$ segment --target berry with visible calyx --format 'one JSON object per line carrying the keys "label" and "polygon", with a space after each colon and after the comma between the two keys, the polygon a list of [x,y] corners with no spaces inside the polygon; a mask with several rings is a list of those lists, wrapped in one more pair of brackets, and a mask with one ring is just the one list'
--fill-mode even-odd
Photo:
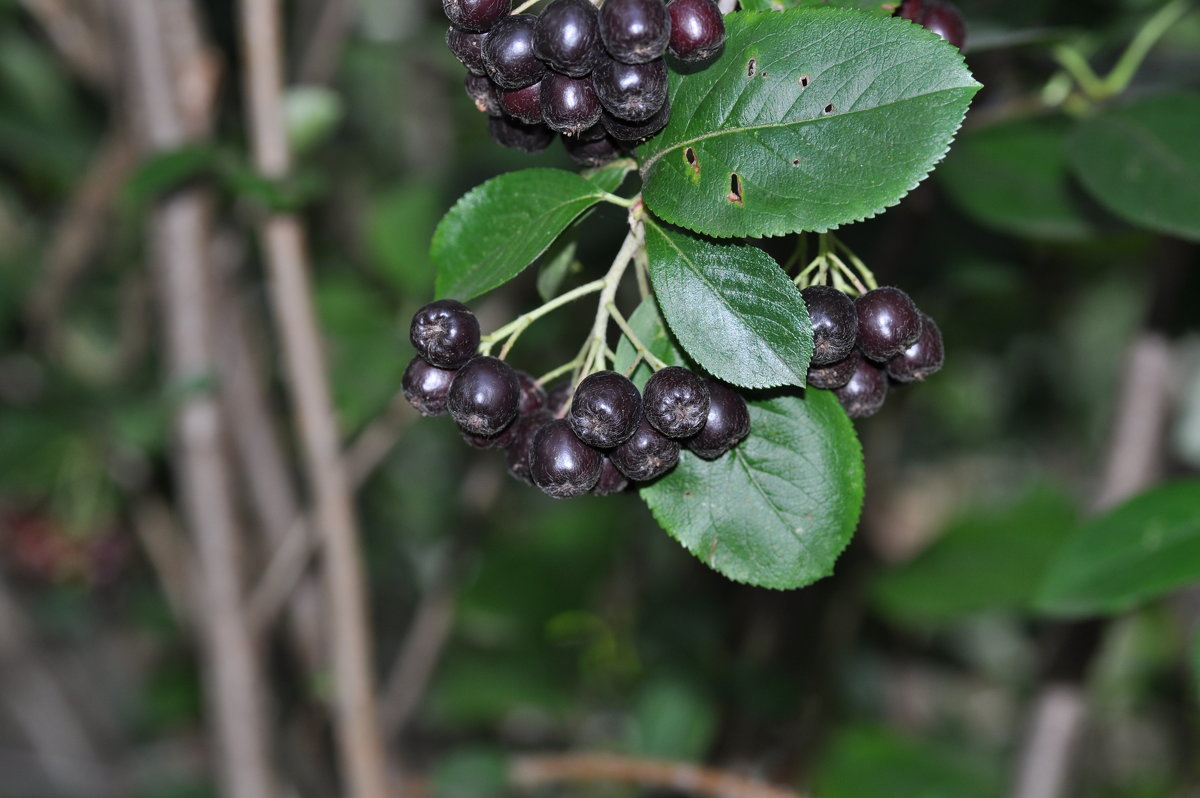
{"label": "berry with visible calyx", "polygon": [[961,50],[965,44],[966,32],[966,25],[962,15],[956,7],[949,3],[930,3],[920,23],[926,28],[951,44]]}
{"label": "berry with visible calyx", "polygon": [[634,122],[623,120],[608,113],[602,113],[601,122],[610,135],[619,142],[639,143],[655,135],[667,126],[670,119],[670,103],[669,96],[659,111],[648,120],[641,122]]}
{"label": "berry with visible calyx", "polygon": [[897,382],[906,383],[923,380],[935,373],[943,366],[944,350],[942,334],[933,319],[922,313],[922,332],[917,342],[901,353],[888,361],[886,369],[888,376]]}
{"label": "berry with visible calyx", "polygon": [[464,85],[467,94],[480,112],[493,116],[500,116],[503,112],[500,100],[499,89],[489,78],[484,75],[467,74]]}
{"label": "berry with visible calyx", "polygon": [[613,58],[628,63],[643,63],[660,57],[665,53],[670,38],[671,22],[664,0],[605,0],[599,11],[600,34],[606,49]]}
{"label": "berry with visible calyx", "polygon": [[443,0],[443,11],[453,25],[469,31],[487,31],[511,12],[511,0]]}
{"label": "berry with visible calyx", "polygon": [[543,120],[552,130],[573,135],[590,128],[599,120],[602,108],[590,78],[576,78],[551,72],[541,82],[541,109]]}
{"label": "berry with visible calyx", "polygon": [[613,464],[608,456],[604,455],[599,479],[592,490],[593,495],[604,496],[622,492],[628,487],[630,481]]}
{"label": "berry with visible calyx", "polygon": [[452,26],[447,31],[445,40],[448,47],[454,55],[473,75],[486,75],[486,68],[483,60],[482,47],[488,33],[473,32]]}
{"label": "berry with visible calyx", "polygon": [[557,419],[549,422],[536,433],[529,451],[529,468],[534,484],[546,494],[556,498],[567,498],[587,493],[597,484],[603,464],[601,453],[579,439],[566,419]]}
{"label": "berry with visible calyx", "polygon": [[543,409],[519,416],[513,423],[512,439],[506,449],[506,468],[510,475],[528,484],[534,484],[530,472],[530,451],[534,438],[539,430],[554,419],[552,414]]}
{"label": "berry with visible calyx", "polygon": [[643,387],[643,413],[647,421],[666,437],[677,439],[688,438],[697,433],[705,426],[710,402],[710,389],[705,380],[690,370],[677,366],[669,366],[654,373]]}
{"label": "berry with visible calyx", "polygon": [[592,446],[605,449],[615,447],[629,438],[637,427],[642,414],[642,400],[637,388],[627,377],[614,371],[600,371],[587,376],[576,388],[571,405],[566,417],[572,429],[580,440]]}
{"label": "berry with visible calyx", "polygon": [[499,104],[504,113],[522,123],[532,125],[543,122],[541,103],[541,91],[542,81],[519,89],[507,90],[501,90],[499,94]]}
{"label": "berry with visible calyx", "polygon": [[504,18],[493,27],[483,45],[483,58],[489,77],[504,89],[513,89],[528,86],[541,80],[546,73],[546,65],[533,53],[533,38],[537,17],[529,14],[516,14]]}
{"label": "berry with visible calyx", "polygon": [[853,351],[841,360],[823,367],[809,368],[806,378],[807,385],[814,388],[831,390],[840,388],[848,382],[858,367],[858,362],[864,358],[858,351]]}
{"label": "berry with visible calyx", "polygon": [[668,438],[656,429],[643,417],[637,428],[629,439],[611,451],[609,457],[618,470],[633,481],[644,482],[657,478],[673,468],[678,463],[680,448],[679,442]]}
{"label": "berry with visible calyx", "polygon": [[519,414],[527,414],[546,406],[547,394],[544,388],[528,373],[519,370],[516,372],[520,388],[520,396],[518,410]]}
{"label": "berry with visible calyx", "polygon": [[598,139],[587,139],[582,134],[575,136],[563,135],[563,143],[569,157],[578,164],[591,168],[601,166],[614,160],[622,155],[622,151],[617,142],[605,133]]}
{"label": "berry with visible calyx", "polygon": [[474,355],[480,339],[480,328],[477,319],[468,307],[454,300],[445,299],[430,303],[418,310],[410,324],[410,339],[418,354],[431,364],[440,368],[457,368],[469,360]]}
{"label": "berry with visible calyx", "polygon": [[878,362],[885,363],[917,341],[921,331],[921,315],[915,304],[905,292],[897,288],[888,286],[871,290],[860,296],[854,303],[858,318],[857,346],[866,357]]}
{"label": "berry with visible calyx", "polygon": [[724,18],[715,0],[670,0],[667,5],[671,23],[669,43],[669,52],[681,61],[690,62],[706,61],[718,53],[724,44],[726,36]]}
{"label": "berry with visible calyx", "polygon": [[520,395],[520,386],[515,371],[505,362],[491,356],[476,356],[459,369],[450,387],[448,401],[448,410],[452,418],[463,431],[479,436],[492,436],[498,434],[516,418]]}
{"label": "berry with visible calyx", "polygon": [[843,359],[853,350],[858,333],[858,322],[854,301],[844,293],[830,286],[815,285],[804,289],[801,293],[807,307],[813,333],[813,352],[810,366],[819,367],[827,366]]}
{"label": "berry with visible calyx", "polygon": [[402,390],[407,401],[424,416],[437,416],[446,413],[449,389],[456,373],[455,369],[443,369],[432,365],[417,355],[407,366],[402,378]]}
{"label": "berry with visible calyx", "polygon": [[554,0],[539,15],[533,42],[535,54],[554,71],[574,77],[583,77],[591,71],[600,49],[599,23],[595,7],[587,0]]}
{"label": "berry with visible calyx", "polygon": [[489,133],[494,142],[502,146],[529,154],[540,152],[546,149],[554,139],[554,132],[542,124],[530,125],[502,116],[493,116],[488,119]]}
{"label": "berry with visible calyx", "polygon": [[740,394],[725,385],[715,381],[709,381],[710,404],[704,428],[686,443],[687,448],[702,458],[710,460],[718,458],[731,449],[749,433],[750,421],[748,408],[744,399]]}
{"label": "berry with visible calyx", "polygon": [[849,417],[854,419],[865,418],[873,415],[883,406],[888,390],[888,379],[884,369],[865,358],[859,358],[856,369],[847,383],[836,390],[835,394]]}
{"label": "berry with visible calyx", "polygon": [[592,79],[596,94],[605,110],[614,116],[630,122],[644,121],[655,115],[663,107],[667,97],[667,66],[662,58],[640,64],[626,64],[608,57],[603,57],[593,72]]}

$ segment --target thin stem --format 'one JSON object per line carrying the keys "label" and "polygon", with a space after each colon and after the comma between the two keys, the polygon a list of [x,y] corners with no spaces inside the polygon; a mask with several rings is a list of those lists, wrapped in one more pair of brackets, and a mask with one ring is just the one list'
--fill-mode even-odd
{"label": "thin stem", "polygon": [[611,204],[617,205],[624,208],[631,208],[636,202],[640,201],[640,197],[624,198],[617,195],[606,192],[603,196],[603,200]]}
{"label": "thin stem", "polygon": [[656,371],[666,367],[666,363],[652,353],[643,343],[629,325],[614,303],[609,303],[607,310],[614,321],[635,348],[636,352]]}
{"label": "thin stem", "polygon": [[643,353],[639,351],[634,353],[635,354],[633,359],[624,371],[624,376],[631,377],[634,372],[642,361],[643,359]]}
{"label": "thin stem", "polygon": [[646,253],[644,247],[639,247],[635,259],[635,273],[637,280],[640,298],[644,301],[652,296],[652,291],[650,287],[648,275],[648,266]]}
{"label": "thin stem", "polygon": [[527,10],[541,1],[539,0],[527,0],[520,4],[512,10],[511,14],[519,14]]}
{"label": "thin stem", "polygon": [[[829,254],[829,260],[836,269],[835,276],[840,272],[850,283],[859,294],[865,294],[868,290],[859,278],[857,274],[852,270],[835,254]],[[835,278],[840,282],[840,277]]]}
{"label": "thin stem", "polygon": [[801,232],[797,236],[796,245],[792,254],[782,268],[785,273],[790,274],[796,268],[798,264],[808,262],[808,233]]}
{"label": "thin stem", "polygon": [[630,262],[634,260],[640,246],[639,238],[632,227],[615,258],[609,271],[603,279],[604,284],[599,298],[597,312],[588,341],[585,345],[587,352],[582,367],[576,375],[575,383],[596,369],[594,361],[599,361],[602,367],[604,363],[605,334],[610,316],[609,306],[615,304],[615,295],[622,277]]}
{"label": "thin stem", "polygon": [[582,356],[577,357],[568,362],[561,365],[544,374],[537,379],[538,383],[544,385],[565,373],[571,371],[580,365],[582,361]]}
{"label": "thin stem", "polygon": [[493,332],[481,338],[480,352],[485,355],[489,354],[493,346],[500,341],[507,341],[499,356],[503,360],[520,334],[535,321],[560,307],[586,295],[602,290],[605,283],[603,277],[583,285],[552,299],[541,306],[520,316]]}
{"label": "thin stem", "polygon": [[1165,34],[1190,12],[1190,0],[1173,0],[1165,5],[1149,18],[1131,41],[1113,68],[1101,83],[1100,87],[1105,97],[1116,96],[1126,89],[1143,62],[1160,38]]}
{"label": "thin stem", "polygon": [[1103,82],[1095,73],[1084,57],[1075,47],[1067,45],[1061,45],[1054,48],[1053,53],[1056,60],[1073,78],[1087,97],[1095,102],[1104,98],[1106,89]]}
{"label": "thin stem", "polygon": [[865,284],[868,289],[874,289],[878,287],[877,281],[874,275],[862,260],[845,243],[833,236],[831,236],[835,245],[849,260],[854,269]]}

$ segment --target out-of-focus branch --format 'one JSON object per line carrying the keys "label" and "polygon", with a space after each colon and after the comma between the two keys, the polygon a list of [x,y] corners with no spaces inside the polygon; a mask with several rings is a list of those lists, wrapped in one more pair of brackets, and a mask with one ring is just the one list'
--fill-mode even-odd
{"label": "out-of-focus branch", "polygon": [[556,755],[519,756],[512,761],[509,772],[510,781],[517,787],[534,788],[555,784],[610,782],[629,784],[644,788],[663,789],[714,798],[804,798],[801,794],[790,789],[767,784],[726,771],[697,766],[689,763],[649,760],[606,754],[566,754]]}
{"label": "out-of-focus branch", "polygon": [[109,88],[114,80],[114,55],[108,31],[105,4],[97,0],[22,0],[23,5],[38,21],[73,71],[90,84],[100,88]]}
{"label": "out-of-focus branch", "polygon": [[297,81],[302,84],[328,84],[332,79],[340,57],[352,30],[357,0],[324,0],[317,5],[317,17],[308,36],[299,49],[296,72]]}
{"label": "out-of-focus branch", "polygon": [[153,569],[160,588],[177,623],[186,628],[195,624],[194,609],[196,605],[196,567],[193,555],[170,510],[160,499],[147,497],[139,501],[134,508],[133,526]]}

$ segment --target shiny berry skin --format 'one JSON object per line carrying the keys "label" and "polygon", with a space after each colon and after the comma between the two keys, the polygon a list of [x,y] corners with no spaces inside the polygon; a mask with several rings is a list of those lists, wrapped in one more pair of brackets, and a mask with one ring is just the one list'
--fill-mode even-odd
{"label": "shiny berry skin", "polygon": [[457,370],[440,368],[431,365],[420,356],[416,356],[407,366],[402,378],[402,390],[407,401],[424,416],[437,416],[446,413],[449,389]]}
{"label": "shiny berry skin", "polygon": [[663,58],[640,64],[626,64],[606,56],[601,59],[593,73],[592,80],[597,96],[605,110],[614,116],[630,122],[642,122],[653,116],[663,107],[667,97],[667,67]]}
{"label": "shiny berry skin", "polygon": [[631,436],[637,427],[642,414],[642,400],[637,388],[627,377],[614,371],[600,371],[590,375],[580,382],[576,390],[566,417],[575,433],[582,441],[594,447],[607,449],[621,444]]}
{"label": "shiny berry skin", "polygon": [[486,68],[483,61],[482,46],[488,34],[468,31],[452,26],[447,31],[445,39],[447,46],[455,56],[473,75],[486,75]]}
{"label": "shiny berry skin", "polygon": [[554,139],[554,133],[543,124],[528,125],[513,119],[501,116],[491,116],[488,121],[489,136],[501,146],[530,154],[545,150]]}
{"label": "shiny berry skin", "polygon": [[680,366],[669,366],[654,373],[643,387],[643,413],[648,423],[667,437],[677,439],[687,438],[699,432],[705,426],[710,402],[710,390],[707,382],[694,372]]}
{"label": "shiny berry skin", "polygon": [[966,34],[966,27],[964,19],[957,7],[949,3],[930,3],[920,23],[926,28],[951,44],[961,50],[965,44]]}
{"label": "shiny berry skin", "polygon": [[643,122],[632,122],[620,119],[608,113],[601,114],[601,122],[610,135],[619,142],[627,142],[631,143],[640,142],[650,138],[665,128],[670,119],[670,102],[668,97],[662,108],[651,118]]}
{"label": "shiny berry skin", "polygon": [[844,386],[850,379],[857,368],[862,356],[858,351],[853,351],[841,360],[829,365],[815,368],[810,367],[807,373],[806,382],[809,387],[831,390]]}
{"label": "shiny berry skin", "polygon": [[479,32],[488,30],[511,12],[511,0],[443,0],[443,11],[452,24],[465,30]]}
{"label": "shiny berry skin", "polygon": [[522,123],[530,125],[541,123],[543,119],[541,105],[541,91],[542,81],[519,89],[507,90],[501,90],[499,94],[499,104],[504,113]]}
{"label": "shiny berry skin", "polygon": [[489,356],[477,356],[460,368],[449,388],[448,411],[461,430],[474,435],[487,437],[498,434],[516,418],[520,395],[520,385],[514,370],[503,361]]}
{"label": "shiny berry skin", "polygon": [[520,396],[518,412],[523,415],[545,407],[547,400],[547,392],[533,377],[526,372],[518,370],[516,373],[520,387]]}
{"label": "shiny berry skin", "polygon": [[465,79],[464,87],[468,96],[480,112],[486,113],[490,116],[500,116],[503,112],[500,101],[500,89],[486,76],[468,73]]}
{"label": "shiny berry skin", "polygon": [[943,364],[944,356],[943,338],[939,328],[932,318],[922,314],[922,333],[917,342],[901,353],[888,361],[886,369],[888,376],[897,382],[906,383],[923,380],[940,370]]}
{"label": "shiny berry skin", "polygon": [[804,289],[801,293],[808,310],[809,318],[812,326],[814,347],[810,365],[814,367],[827,366],[845,358],[854,348],[858,332],[858,322],[854,301],[844,293],[830,286],[816,285]]}
{"label": "shiny berry skin", "polygon": [[710,404],[704,428],[686,443],[687,448],[700,457],[709,460],[716,459],[731,449],[748,434],[750,427],[750,420],[748,408],[744,399],[739,393],[721,383],[709,380]]}
{"label": "shiny berry skin", "polygon": [[609,456],[603,456],[600,476],[591,493],[597,496],[604,496],[622,492],[628,487],[630,481],[613,464]]}
{"label": "shiny berry skin", "polygon": [[671,23],[669,51],[675,58],[687,62],[699,62],[708,60],[718,53],[724,44],[726,36],[724,18],[715,0],[670,0],[667,5]]}
{"label": "shiny berry skin", "polygon": [[585,494],[597,484],[602,469],[603,459],[601,453],[579,439],[566,419],[557,419],[549,422],[538,431],[534,437],[529,452],[529,468],[534,484],[548,495],[557,498],[567,498]]}
{"label": "shiny berry skin", "polygon": [[626,63],[644,63],[660,57],[665,53],[670,37],[670,18],[663,0],[605,0],[599,11],[600,34],[606,49],[613,58]]}
{"label": "shiny berry skin", "polygon": [[925,0],[902,0],[901,4],[896,13],[897,16],[914,22],[920,24],[927,10],[927,5]]}
{"label": "shiny berry skin", "polygon": [[599,23],[595,7],[587,0],[554,0],[539,15],[533,42],[534,51],[537,56],[556,72],[574,77],[582,77],[590,73],[600,51]]}
{"label": "shiny berry skin", "polygon": [[480,328],[477,319],[468,307],[457,301],[446,299],[430,303],[418,310],[410,324],[410,340],[420,356],[431,364],[440,368],[458,368],[474,356],[480,337]]}
{"label": "shiny berry skin", "polygon": [[553,130],[572,135],[590,128],[599,120],[602,108],[590,78],[575,78],[550,72],[541,82],[541,110],[544,122]]}
{"label": "shiny berry skin", "polygon": [[553,419],[552,414],[543,409],[519,416],[513,423],[512,428],[513,432],[512,439],[506,449],[506,469],[510,475],[528,484],[534,484],[529,469],[529,453],[536,433]]}
{"label": "shiny berry skin", "polygon": [[489,77],[501,87],[507,89],[516,89],[538,82],[546,73],[546,65],[533,53],[533,38],[537,17],[529,14],[518,14],[506,17],[493,27],[483,45],[483,58]]}
{"label": "shiny berry skin", "polygon": [[874,361],[885,363],[917,341],[921,331],[921,314],[912,300],[904,291],[891,286],[873,289],[857,298],[855,308],[858,318],[857,346],[864,355]]}
{"label": "shiny berry skin", "polygon": [[883,406],[888,390],[888,379],[884,369],[865,358],[860,358],[856,369],[847,384],[835,390],[835,394],[850,418],[857,419],[872,416]]}
{"label": "shiny berry skin", "polygon": [[508,448],[515,440],[516,428],[516,419],[498,433],[486,436],[473,434],[461,429],[459,431],[462,438],[471,448],[482,449]]}
{"label": "shiny berry skin", "polygon": [[618,470],[633,481],[644,482],[657,478],[672,469],[679,461],[680,443],[665,436],[652,426],[643,417],[636,430],[630,438],[609,453],[609,457]]}
{"label": "shiny berry skin", "polygon": [[583,166],[591,168],[602,166],[622,156],[622,151],[618,143],[609,137],[606,132],[601,138],[589,140],[580,135],[563,137],[564,147],[569,157],[575,162]]}

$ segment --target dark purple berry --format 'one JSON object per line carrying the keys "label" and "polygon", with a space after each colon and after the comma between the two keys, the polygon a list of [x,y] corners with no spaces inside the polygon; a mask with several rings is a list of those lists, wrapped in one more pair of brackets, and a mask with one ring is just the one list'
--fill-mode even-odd
{"label": "dark purple berry", "polygon": [[446,299],[430,303],[418,310],[412,320],[410,328],[410,339],[418,354],[431,364],[440,368],[458,368],[474,355],[480,339],[480,328],[477,319],[468,307],[454,300]]}
{"label": "dark purple berry", "polygon": [[723,384],[715,381],[709,381],[710,404],[704,428],[686,443],[688,449],[702,458],[712,460],[721,456],[732,448],[749,433],[750,421],[748,408],[744,399],[740,394]]}
{"label": "dark purple berry", "polygon": [[827,366],[845,358],[854,348],[858,332],[858,322],[854,301],[844,293],[830,286],[814,284],[800,292],[807,307],[813,333],[813,352],[810,365],[814,367]]}
{"label": "dark purple berry", "polygon": [[906,383],[923,380],[935,373],[942,367],[944,358],[943,338],[939,328],[930,316],[922,314],[922,333],[917,342],[888,362],[886,369],[888,376],[897,382]]}
{"label": "dark purple berry", "polygon": [[520,395],[520,385],[514,370],[503,361],[489,356],[478,356],[469,361],[459,369],[450,387],[448,402],[448,411],[461,430],[479,436],[492,436],[498,434],[516,418]]}
{"label": "dark purple berry", "polygon": [[504,113],[524,124],[533,125],[543,122],[541,106],[541,91],[542,81],[519,89],[507,90],[501,90],[499,94],[499,104]]}
{"label": "dark purple berry", "polygon": [[920,24],[961,50],[965,44],[966,32],[966,27],[964,19],[957,7],[949,3],[930,3]]}
{"label": "dark purple berry", "polygon": [[605,48],[613,58],[628,63],[644,63],[660,57],[665,53],[670,38],[671,22],[664,0],[605,0],[599,11],[600,32]]}
{"label": "dark purple berry", "polygon": [[523,415],[545,407],[547,400],[547,394],[544,388],[528,373],[519,370],[516,372],[520,388],[520,396],[518,412]]}
{"label": "dark purple berry", "polygon": [[506,467],[509,474],[528,484],[534,484],[529,470],[529,453],[536,433],[554,418],[547,410],[537,410],[531,413],[520,415],[512,424],[512,439],[506,450]]}
{"label": "dark purple berry", "polygon": [[690,370],[677,366],[669,366],[654,373],[643,387],[643,413],[647,421],[660,432],[670,438],[681,439],[693,436],[705,426],[710,402],[710,390],[705,380]]}
{"label": "dark purple berry", "polygon": [[439,368],[431,365],[420,356],[416,356],[408,365],[402,377],[402,388],[406,400],[424,416],[436,416],[446,413],[449,389],[457,370]]}
{"label": "dark purple berry", "polygon": [[530,154],[545,150],[554,139],[554,133],[543,124],[528,125],[513,119],[501,116],[493,116],[488,119],[489,133],[494,142],[502,146]]}
{"label": "dark purple berry", "polygon": [[492,28],[483,46],[483,58],[489,77],[504,89],[520,88],[538,82],[546,73],[546,66],[533,52],[533,38],[537,17],[530,14],[518,14],[505,17]]}
{"label": "dark purple berry", "polygon": [[865,358],[859,358],[856,369],[847,383],[834,392],[850,419],[866,418],[873,415],[883,406],[888,390],[888,380],[884,369]]}
{"label": "dark purple berry", "polygon": [[679,458],[680,446],[678,442],[665,436],[652,426],[643,417],[633,435],[626,441],[611,451],[609,456],[615,466],[632,481],[643,482],[651,480],[664,474],[675,466]]}
{"label": "dark purple berry", "polygon": [[453,25],[469,31],[487,31],[511,12],[511,0],[443,0],[443,11]]}
{"label": "dark purple berry", "polygon": [[599,120],[602,108],[590,78],[575,78],[550,72],[541,82],[541,110],[544,121],[552,130],[573,135],[592,127]]}
{"label": "dark purple berry", "polygon": [[809,368],[806,380],[808,386],[815,388],[831,390],[844,386],[851,378],[858,366],[859,360],[863,359],[861,354],[857,351],[853,351],[841,360],[823,367]]}
{"label": "dark purple berry", "polygon": [[566,417],[575,433],[583,442],[598,448],[610,448],[620,444],[629,438],[637,427],[642,414],[642,401],[636,386],[625,376],[614,371],[600,371],[590,375],[580,382],[573,397],[570,409]]}
{"label": "dark purple berry", "polygon": [[471,74],[469,73],[466,77],[464,86],[467,94],[480,112],[493,116],[500,116],[503,112],[500,100],[499,88],[486,76]]}
{"label": "dark purple berry", "polygon": [[896,13],[897,16],[914,22],[920,24],[926,12],[926,3],[922,0],[902,0],[901,4]]}
{"label": "dark purple berry", "polygon": [[529,451],[529,468],[534,484],[546,494],[556,498],[567,498],[587,493],[597,484],[602,467],[602,456],[600,452],[580,440],[571,429],[571,425],[564,419],[557,419],[549,422],[536,433]]}
{"label": "dark purple berry", "polygon": [[620,119],[608,113],[602,114],[601,121],[605,128],[612,137],[619,142],[639,143],[655,135],[666,127],[670,119],[670,102],[668,98],[659,111],[649,119],[643,122],[632,122]]}
{"label": "dark purple berry", "polygon": [[452,26],[448,30],[446,36],[446,43],[448,47],[455,56],[473,75],[486,75],[482,52],[482,45],[488,34],[468,31]]}
{"label": "dark purple berry", "polygon": [[473,448],[480,449],[508,448],[515,440],[516,426],[516,419],[513,421],[497,434],[486,436],[473,434],[461,429],[459,431],[461,436],[466,443]]}
{"label": "dark purple berry", "polygon": [[609,457],[603,456],[600,476],[592,491],[593,495],[604,496],[622,492],[629,486],[629,480],[613,464]]}
{"label": "dark purple berry", "polygon": [[608,57],[603,57],[593,71],[592,80],[596,93],[604,109],[620,119],[632,122],[645,121],[658,112],[666,101],[667,93],[667,68],[664,59],[658,59],[642,64],[626,64]]}
{"label": "dark purple berry", "polygon": [[600,50],[599,25],[595,7],[587,0],[554,0],[540,14],[534,36],[534,53],[554,71],[574,77],[583,77],[589,73]]}
{"label": "dark purple berry", "polygon": [[706,61],[718,53],[724,44],[726,36],[724,18],[715,0],[670,0],[667,5],[671,23],[669,52],[681,61],[690,62]]}
{"label": "dark purple berry", "polygon": [[614,160],[623,154],[618,144],[605,133],[601,138],[588,140],[581,134],[577,136],[563,136],[563,142],[567,153],[572,160],[583,166],[592,168],[601,166]]}
{"label": "dark purple berry", "polygon": [[877,362],[884,363],[916,342],[921,332],[921,314],[909,296],[902,290],[891,286],[873,289],[857,298],[855,308],[858,318],[857,346],[865,356]]}

